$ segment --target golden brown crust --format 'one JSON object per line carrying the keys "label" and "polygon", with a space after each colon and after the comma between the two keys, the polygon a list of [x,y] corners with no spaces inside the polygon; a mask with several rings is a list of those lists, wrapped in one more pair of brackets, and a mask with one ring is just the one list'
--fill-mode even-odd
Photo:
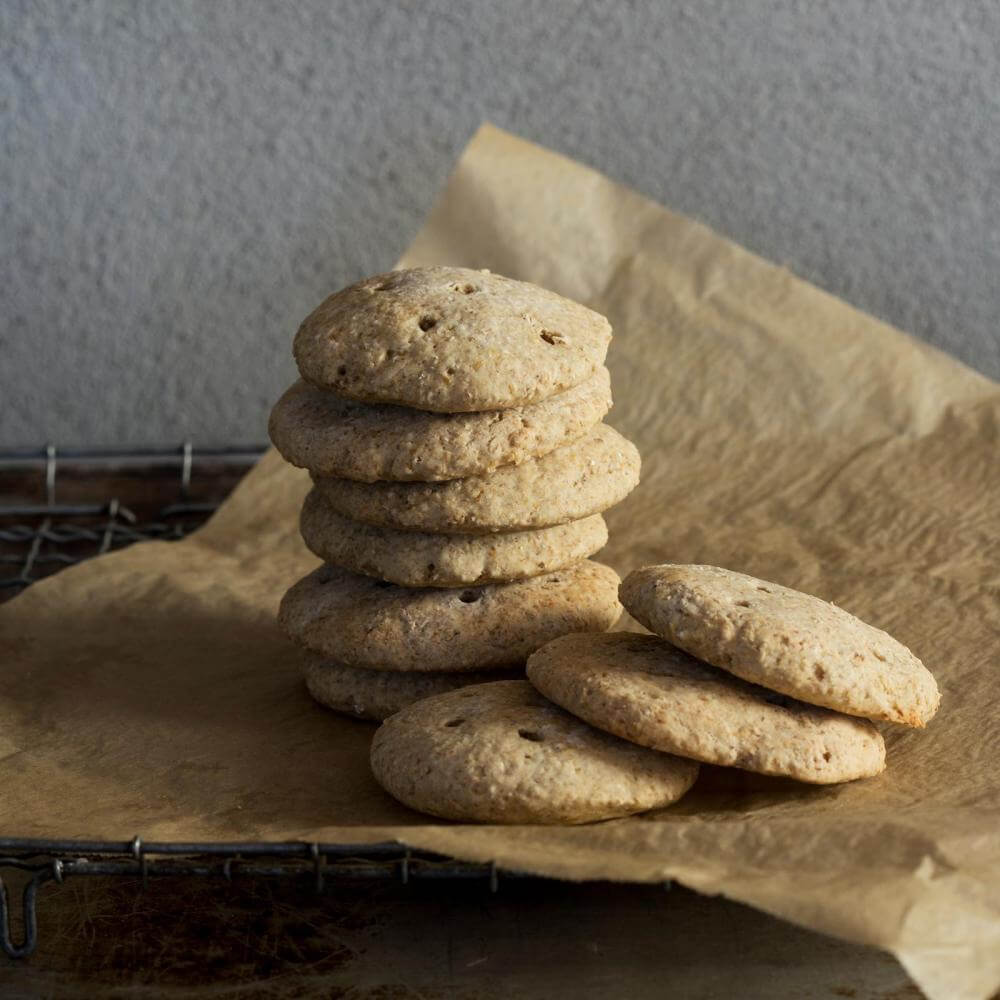
{"label": "golden brown crust", "polygon": [[697,763],[633,745],[590,727],[544,699],[527,682],[513,680],[478,685],[420,701],[391,717],[375,733],[370,758],[375,779],[394,797],[414,809],[449,819],[496,823],[580,823],[636,813],[672,804],[688,790],[698,774]]}
{"label": "golden brown crust", "polygon": [[621,598],[626,607],[642,624],[684,650],[743,679],[809,703],[853,715],[922,727],[936,712],[940,698],[935,679],[916,656],[894,638],[828,602],[776,584],[717,567],[694,565],[661,565],[631,572],[621,586]]}
{"label": "golden brown crust", "polygon": [[441,534],[403,531],[369,525],[346,518],[332,510],[315,488],[306,498],[301,512],[300,529],[307,547],[326,562],[407,587],[460,587],[513,581],[554,571],[589,557],[606,544],[608,531],[600,514],[566,524],[529,531],[484,535]]}
{"label": "golden brown crust", "polygon": [[578,520],[606,510],[624,499],[639,482],[640,459],[637,448],[606,424],[598,424],[589,434],[542,457],[499,469],[489,474],[437,483],[360,483],[338,478],[315,477],[315,486],[326,502],[341,515],[373,525],[412,531],[469,534],[533,530]]}
{"label": "golden brown crust", "polygon": [[363,402],[391,403],[429,411],[453,413],[500,409],[533,403],[586,381],[602,366],[612,334],[605,317],[541,287],[486,272],[452,267],[422,267],[369,277],[330,296],[303,322],[294,340],[294,355],[303,378],[314,385]]}
{"label": "golden brown crust", "polygon": [[533,652],[527,664],[528,679],[543,695],[594,726],[644,746],[710,763],[822,784],[842,782],[879,774],[885,768],[885,745],[873,723],[809,705],[745,682],[697,660],[656,636],[620,632],[597,635],[566,635]]}
{"label": "golden brown crust", "polygon": [[292,640],[341,664],[370,669],[410,671],[464,671],[500,668],[523,664],[528,655],[544,643],[569,632],[604,631],[614,625],[622,611],[616,595],[619,580],[612,568],[585,560],[564,570],[509,584],[451,590],[431,588],[413,589],[400,587],[331,566],[321,566],[294,585],[282,599],[278,621]]}
{"label": "golden brown crust", "polygon": [[373,670],[350,667],[317,656],[308,658],[304,672],[307,688],[314,699],[330,709],[357,718],[381,721],[416,701],[462,687],[494,680],[523,678],[523,671],[470,672],[466,673],[444,672],[398,672]]}
{"label": "golden brown crust", "polygon": [[545,454],[586,434],[609,411],[612,401],[608,369],[601,367],[594,375],[578,385],[530,405],[475,413],[434,413],[388,404],[370,404],[349,400],[299,380],[284,393],[271,412],[268,435],[286,461],[322,476],[339,477],[360,482],[433,482],[483,474]]}

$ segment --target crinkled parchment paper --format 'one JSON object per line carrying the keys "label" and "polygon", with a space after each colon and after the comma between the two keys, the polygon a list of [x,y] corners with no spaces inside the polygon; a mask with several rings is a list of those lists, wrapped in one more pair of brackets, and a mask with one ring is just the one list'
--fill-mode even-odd
{"label": "crinkled parchment paper", "polygon": [[307,480],[269,453],[205,528],[184,543],[145,543],[80,565],[34,586],[0,610],[0,834],[34,837],[361,841],[395,838],[417,847],[568,879],[676,880],[707,893],[722,893],[812,928],[891,950],[932,998],[983,998],[1000,986],[1000,387],[962,365],[589,169],[487,126],[467,148],[431,217],[401,263],[458,263],[534,280],[608,314],[617,332],[610,355],[616,404],[609,421],[638,443],[645,463],[641,488],[608,516],[612,540],[603,557],[620,571],[661,561],[716,563],[819,594],[889,631],[915,650],[940,679],[941,713],[924,733],[886,727],[890,763],[883,777],[839,787],[809,787],[709,768],[683,803],[657,814],[576,828],[482,827],[435,823],[394,803],[372,782],[366,761],[371,726],[338,717],[312,704],[298,678],[298,653],[280,636],[273,619],[282,591],[316,563],[297,538],[296,517]]}

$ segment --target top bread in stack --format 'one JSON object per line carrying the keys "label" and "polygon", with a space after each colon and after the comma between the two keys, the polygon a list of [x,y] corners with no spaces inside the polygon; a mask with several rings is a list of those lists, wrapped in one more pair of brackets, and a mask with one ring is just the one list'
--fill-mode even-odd
{"label": "top bread in stack", "polygon": [[535,285],[465,268],[427,267],[394,272],[363,280],[327,298],[303,323],[294,340],[294,355],[301,374],[308,383],[361,402],[394,404],[437,413],[479,412],[533,404],[584,382],[602,367],[611,338],[611,325],[598,313]]}
{"label": "top bread in stack", "polygon": [[[293,349],[301,378],[277,402],[268,425],[273,442],[288,462],[310,470],[315,485],[302,510],[301,528],[305,542],[329,567],[291,589],[282,605],[281,622],[295,641],[326,656],[335,648],[352,691],[369,682],[359,669],[459,671],[521,667],[528,652],[561,633],[608,629],[620,615],[614,572],[585,560],[607,541],[602,512],[624,498],[638,482],[639,456],[634,446],[601,421],[611,406],[610,380],[604,361],[612,333],[608,320],[585,307],[537,286],[477,270],[428,266],[371,277],[330,296],[302,323]],[[365,609],[347,601],[347,592],[368,593],[350,578],[359,575],[399,589],[394,605],[405,624],[412,612],[451,621],[457,600],[460,624],[422,667],[389,643],[356,656],[332,635],[345,626],[319,608],[337,606],[341,616],[364,616]],[[469,655],[501,636],[518,657]],[[529,608],[503,592],[530,584]],[[331,705],[331,683],[309,683]],[[385,678],[379,678],[378,700],[385,705]],[[507,609],[494,621],[489,609]],[[399,631],[412,637],[415,622]]]}
{"label": "top bread in stack", "polygon": [[294,352],[302,378],[275,406],[269,428],[273,442],[287,460],[317,474],[358,481],[431,482],[487,474],[500,467],[538,457],[588,433],[611,408],[610,381],[603,363],[612,334],[607,320],[587,308],[530,284],[462,268],[428,267],[368,278],[329,297],[303,322],[295,338]]}

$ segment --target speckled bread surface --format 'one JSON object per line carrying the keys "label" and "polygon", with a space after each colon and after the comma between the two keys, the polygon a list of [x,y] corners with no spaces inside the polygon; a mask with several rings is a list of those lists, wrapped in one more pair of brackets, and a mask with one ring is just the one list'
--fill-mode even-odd
{"label": "speckled bread surface", "polygon": [[879,774],[885,767],[884,739],[871,722],[809,705],[745,682],[693,658],[657,636],[620,632],[597,635],[567,635],[547,644],[528,657],[527,678],[546,697],[592,725],[639,745],[715,764],[821,784],[843,782]]}
{"label": "speckled bread surface", "polygon": [[368,404],[347,399],[299,380],[287,390],[272,409],[268,430],[273,444],[288,462],[321,475],[369,483],[379,481],[408,482],[433,482],[486,474],[498,468],[541,456],[584,435],[607,414],[612,402],[608,369],[600,367],[594,375],[570,389],[522,407],[467,413],[434,413],[388,404]]}
{"label": "speckled bread surface", "polygon": [[695,656],[748,681],[801,700],[852,715],[922,727],[936,712],[940,697],[934,677],[911,651],[891,636],[822,599],[763,580],[714,566],[667,564],[633,571],[623,582],[620,593],[625,607],[647,628]]}
{"label": "speckled bread surface", "polygon": [[565,569],[514,583],[457,589],[405,588],[329,565],[320,566],[289,589],[280,604],[279,623],[292,640],[306,648],[345,665],[378,670],[419,671],[470,671],[520,666],[531,652],[550,640],[570,632],[605,631],[616,623],[622,611],[617,596],[619,578],[611,568],[592,561],[583,561]]}
{"label": "speckled bread surface", "polygon": [[364,279],[328,297],[302,324],[294,339],[294,355],[302,377],[314,385],[363,402],[391,403],[430,411],[452,413],[500,409],[531,404],[579,384],[594,375],[603,364],[611,336],[611,326],[602,315],[541,287],[483,271],[438,266],[396,271]]}
{"label": "speckled bread surface", "polygon": [[388,719],[374,735],[370,759],[376,780],[396,799],[417,810],[448,819],[495,823],[579,823],[627,815],[669,805],[681,797],[692,785],[699,771],[696,763],[640,747],[591,727],[546,700],[525,681],[510,680],[478,685],[419,701]]}
{"label": "speckled bread surface", "polygon": [[493,680],[523,678],[523,671],[511,670],[488,672],[398,672],[350,667],[315,656],[308,658],[304,670],[305,682],[312,697],[322,705],[340,713],[367,720],[380,721],[418,700],[466,686]]}
{"label": "speckled bread surface", "polygon": [[591,556],[607,543],[607,528],[600,514],[569,523],[528,531],[486,535],[439,534],[403,531],[364,524],[334,512],[315,488],[307,497],[300,516],[300,530],[307,547],[325,561],[370,576],[408,587],[454,587],[513,581],[557,570]]}
{"label": "speckled bread surface", "polygon": [[489,474],[437,483],[361,483],[339,478],[315,477],[316,488],[333,510],[357,521],[403,530],[468,534],[530,530],[571,522],[603,511],[623,500],[639,482],[640,460],[637,448],[607,424],[599,424],[590,433],[539,458],[500,468]]}

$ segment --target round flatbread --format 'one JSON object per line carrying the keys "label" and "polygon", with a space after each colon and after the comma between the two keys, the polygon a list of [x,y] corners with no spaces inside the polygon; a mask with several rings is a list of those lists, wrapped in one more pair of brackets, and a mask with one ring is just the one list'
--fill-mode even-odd
{"label": "round flatbread", "polygon": [[917,657],[895,639],[827,601],[773,583],[717,567],[697,565],[661,565],[633,571],[622,584],[621,599],[632,615],[650,630],[697,657],[746,680],[809,703],[857,716],[921,727],[936,713],[940,697],[934,678]]}
{"label": "round flatbread", "polygon": [[292,640],[341,664],[376,670],[419,671],[470,671],[522,665],[529,654],[546,642],[568,632],[608,630],[620,617],[621,607],[617,598],[618,576],[611,568],[586,560],[561,571],[510,584],[452,590],[403,588],[332,566],[321,566],[298,582],[283,596],[278,621]]}
{"label": "round flatbread", "polygon": [[611,326],[603,316],[541,287],[490,273],[454,267],[422,267],[370,277],[331,295],[304,321],[294,339],[294,355],[303,379],[315,385],[364,402],[390,403],[437,412],[454,413],[501,409],[533,403],[586,381],[602,366],[611,337]]}
{"label": "round flatbread", "polygon": [[539,458],[503,467],[489,474],[437,483],[361,483],[339,478],[315,477],[316,488],[330,507],[345,516],[374,525],[412,531],[472,534],[531,530],[578,520],[605,510],[623,500],[639,482],[640,459],[637,448],[606,424],[598,424],[590,433]]}
{"label": "round flatbread", "polygon": [[386,404],[366,404],[344,398],[299,381],[287,390],[271,411],[268,430],[273,444],[288,462],[322,476],[339,477],[360,482],[432,482],[485,474],[508,464],[516,464],[547,453],[586,434],[609,411],[612,401],[608,369],[601,367],[591,378],[568,390],[523,407],[473,413],[439,414]]}
{"label": "round flatbread", "polygon": [[376,780],[395,798],[414,809],[448,819],[493,823],[580,823],[627,815],[667,806],[681,797],[695,781],[699,767],[693,762],[636,746],[588,726],[543,698],[527,682],[514,680],[477,685],[420,701],[389,718],[374,735],[370,761]]}
{"label": "round flatbread", "polygon": [[301,511],[300,530],[307,547],[326,562],[407,587],[451,587],[513,581],[557,570],[591,556],[607,543],[607,527],[600,515],[561,525],[530,531],[479,536],[409,532],[363,524],[334,512],[315,488],[308,494]]}
{"label": "round flatbread", "polygon": [[470,685],[494,680],[523,678],[523,671],[406,673],[355,668],[336,663],[317,656],[308,658],[304,672],[306,685],[313,698],[326,707],[355,718],[382,721],[403,708],[419,700]]}
{"label": "round flatbread", "polygon": [[885,745],[873,723],[809,705],[745,682],[689,656],[657,636],[620,632],[597,635],[566,635],[542,647],[528,658],[527,678],[546,697],[592,725],[639,745],[705,762],[822,784],[841,782],[877,775],[885,768]]}

